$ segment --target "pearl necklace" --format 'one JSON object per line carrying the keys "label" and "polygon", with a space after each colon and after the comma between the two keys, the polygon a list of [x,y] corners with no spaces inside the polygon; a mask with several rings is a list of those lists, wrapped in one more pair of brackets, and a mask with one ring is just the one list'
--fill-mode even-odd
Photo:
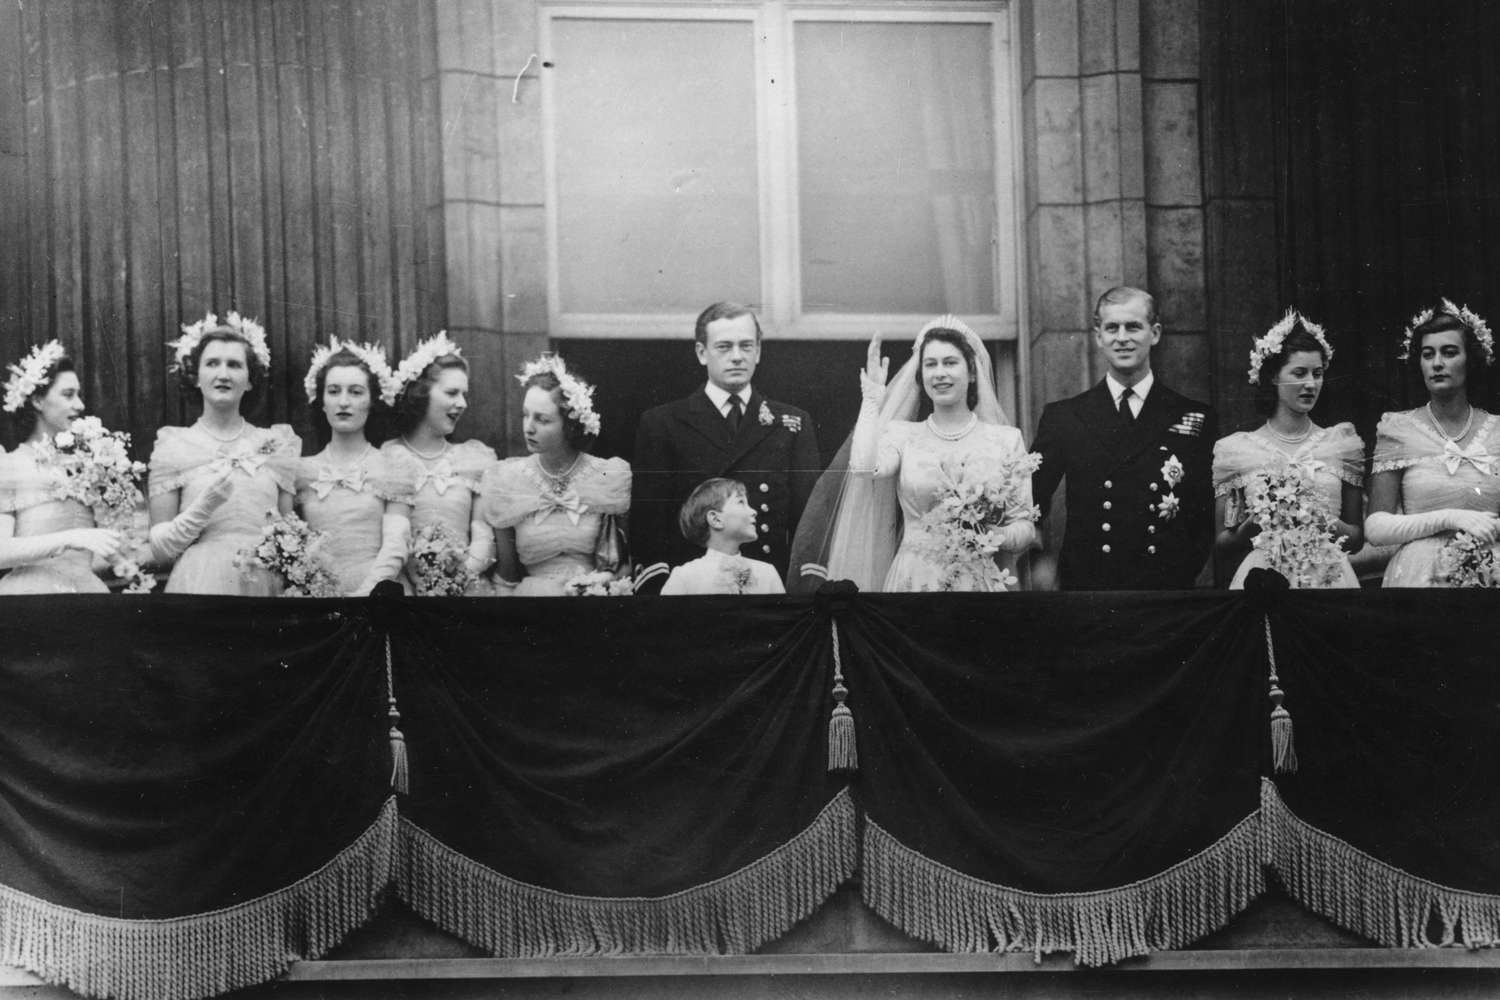
{"label": "pearl necklace", "polygon": [[569,467],[560,473],[553,473],[546,468],[539,455],[535,456],[537,467],[545,478],[549,481],[549,488],[554,493],[560,495],[566,491],[583,457],[584,452],[579,452]]}
{"label": "pearl necklace", "polygon": [[1444,439],[1455,443],[1463,439],[1468,433],[1471,428],[1474,416],[1474,407],[1469,405],[1467,417],[1460,431],[1455,435],[1449,435],[1434,412],[1430,400],[1426,407],[1429,418],[1439,433]]}
{"label": "pearl necklace", "polygon": [[199,425],[203,432],[213,439],[222,443],[230,443],[240,438],[248,427],[248,423],[242,416],[238,431],[228,436],[222,436],[209,429],[208,425],[200,419]]}
{"label": "pearl necklace", "polygon": [[425,453],[416,448],[404,435],[401,439],[404,446],[408,448],[413,454],[427,461],[432,461],[441,458],[448,451],[452,443],[445,440],[440,448],[434,453]]}
{"label": "pearl necklace", "polygon": [[1288,445],[1297,445],[1306,441],[1312,434],[1314,427],[1310,420],[1307,427],[1301,434],[1287,435],[1279,432],[1268,420],[1264,426],[1266,431],[1274,438]]}
{"label": "pearl necklace", "polygon": [[971,412],[968,421],[963,424],[961,428],[951,431],[940,429],[936,424],[932,416],[927,417],[926,424],[931,433],[942,440],[953,441],[959,440],[972,431],[978,422],[977,416]]}

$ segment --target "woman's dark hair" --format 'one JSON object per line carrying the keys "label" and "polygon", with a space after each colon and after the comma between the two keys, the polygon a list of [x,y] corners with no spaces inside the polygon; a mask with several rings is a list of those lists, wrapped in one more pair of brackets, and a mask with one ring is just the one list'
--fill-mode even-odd
{"label": "woman's dark hair", "polygon": [[438,357],[415,379],[408,383],[397,396],[393,410],[394,437],[409,435],[424,419],[428,409],[432,388],[443,370],[456,369],[467,373],[469,369],[468,363],[459,355],[449,354]]}
{"label": "woman's dark hair", "polygon": [[378,444],[390,435],[383,433],[390,422],[389,409],[380,398],[381,387],[378,379],[368,365],[358,355],[346,348],[342,348],[330,357],[317,373],[315,383],[315,396],[310,407],[311,412],[310,419],[317,442],[324,446],[331,440],[332,430],[323,407],[323,399],[328,371],[340,367],[350,367],[357,368],[364,372],[371,401],[371,408],[364,429],[364,437],[373,444]]}
{"label": "woman's dark hair", "polygon": [[199,364],[208,344],[218,341],[237,343],[243,345],[249,378],[249,387],[242,400],[242,408],[258,399],[260,390],[269,383],[269,370],[259,359],[248,339],[236,330],[228,327],[216,327],[205,332],[179,370],[179,384],[183,390],[201,395],[198,385]]}
{"label": "woman's dark hair", "polygon": [[51,365],[44,374],[45,383],[37,388],[18,409],[11,415],[18,441],[23,441],[30,437],[35,429],[38,418],[38,413],[31,403],[44,397],[55,385],[58,376],[65,372],[77,372],[71,357],[63,356]]}
{"label": "woman's dark hair", "polygon": [[560,387],[560,381],[553,372],[543,371],[528,377],[522,384],[523,392],[533,387],[541,388],[550,393],[562,417],[565,440],[573,447],[580,451],[589,451],[596,438],[569,412]]}
{"label": "woman's dark hair", "polygon": [[1424,338],[1435,333],[1461,331],[1465,354],[1466,396],[1469,401],[1481,404],[1488,399],[1488,376],[1490,364],[1485,350],[1472,329],[1460,319],[1439,309],[1432,318],[1413,329],[1407,363],[1419,386],[1425,387],[1421,369],[1421,355]]}
{"label": "woman's dark hair", "polygon": [[945,327],[935,327],[924,334],[917,348],[917,362],[914,373],[920,392],[920,417],[932,411],[932,404],[927,395],[923,381],[923,362],[926,346],[935,341],[946,343],[956,348],[965,360],[969,376],[969,382],[966,396],[968,408],[972,411],[977,407],[979,398],[978,362],[975,350],[961,332]]}
{"label": "woman's dark hair", "polygon": [[1276,383],[1276,376],[1295,352],[1314,352],[1319,354],[1325,367],[1329,361],[1323,345],[1306,330],[1299,319],[1284,338],[1279,351],[1263,360],[1258,372],[1254,401],[1255,410],[1262,416],[1268,417],[1275,413],[1278,395]]}

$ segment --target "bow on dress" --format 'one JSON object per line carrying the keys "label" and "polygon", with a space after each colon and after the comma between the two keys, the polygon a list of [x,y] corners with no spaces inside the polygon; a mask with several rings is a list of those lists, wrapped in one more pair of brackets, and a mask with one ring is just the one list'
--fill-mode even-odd
{"label": "bow on dress", "polygon": [[538,498],[541,504],[535,515],[535,521],[539,523],[554,511],[562,511],[575,528],[580,522],[581,517],[589,509],[574,490],[570,489],[560,494],[549,491],[543,492]]}
{"label": "bow on dress", "polygon": [[221,456],[210,463],[208,467],[211,473],[216,476],[229,471],[239,471],[253,477],[266,463],[268,456],[260,453],[231,456]]}
{"label": "bow on dress", "polygon": [[335,487],[342,486],[356,493],[362,492],[365,481],[364,470],[360,468],[340,473],[329,467],[323,467],[320,471],[312,487],[319,499],[326,499]]}
{"label": "bow on dress", "polygon": [[1476,470],[1485,475],[1494,475],[1493,462],[1482,441],[1476,440],[1471,442],[1467,448],[1460,448],[1455,441],[1449,440],[1444,445],[1442,460],[1450,476],[1456,474],[1464,461],[1468,461]]}
{"label": "bow on dress", "polygon": [[430,482],[436,493],[443,496],[457,478],[448,459],[443,459],[430,469],[425,466],[419,469],[416,480],[414,492],[419,492]]}

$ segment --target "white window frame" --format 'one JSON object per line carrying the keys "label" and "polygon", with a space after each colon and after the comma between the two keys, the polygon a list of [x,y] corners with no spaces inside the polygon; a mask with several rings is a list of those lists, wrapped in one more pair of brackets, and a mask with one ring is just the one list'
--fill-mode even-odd
{"label": "white window frame", "polygon": [[[1025,311],[1021,273],[1025,235],[1021,224],[1022,178],[1017,167],[1020,149],[1019,58],[1012,41],[1018,37],[1016,4],[1008,0],[887,0],[719,0],[661,0],[651,3],[615,0],[538,0],[539,43],[544,62],[554,58],[553,23],[566,19],[683,20],[747,21],[754,28],[754,71],[765,84],[755,87],[761,299],[756,305],[766,335],[780,339],[861,340],[880,330],[893,335],[913,331],[930,316],[908,313],[802,313],[798,159],[794,59],[790,44],[797,22],[842,21],[856,14],[861,22],[986,24],[990,28],[995,147],[994,156],[996,221],[993,259],[996,312],[964,317],[984,340],[1018,341],[1024,355],[1025,339],[1020,334]],[[690,337],[696,313],[566,313],[561,310],[556,136],[556,97],[551,74],[542,73],[542,121],[547,235],[548,333],[552,338],[651,339]]]}

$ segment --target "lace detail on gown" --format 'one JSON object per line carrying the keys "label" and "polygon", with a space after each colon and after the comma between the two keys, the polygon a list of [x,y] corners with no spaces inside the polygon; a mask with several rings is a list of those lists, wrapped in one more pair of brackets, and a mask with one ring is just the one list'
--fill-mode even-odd
{"label": "lace detail on gown", "polygon": [[[64,498],[65,489],[61,470],[40,466],[30,445],[22,444],[12,453],[0,455],[0,512],[15,517],[14,537],[34,537],[73,529],[96,527],[92,510],[76,500]],[[79,550],[69,550],[46,559],[11,569],[0,581],[0,595],[51,593],[105,593],[109,588],[93,571],[91,553]]]}
{"label": "lace detail on gown", "polygon": [[202,534],[178,559],[164,588],[170,593],[277,596],[282,588],[271,573],[263,571],[244,572],[233,565],[237,551],[254,544],[268,518],[278,515],[278,494],[293,491],[301,441],[288,425],[280,424],[265,428],[250,426],[235,442],[219,442],[199,426],[160,428],[150,460],[150,494],[154,497],[173,490],[181,490],[180,509],[187,509],[226,468],[234,471],[231,497],[215,510]]}
{"label": "lace detail on gown", "polygon": [[534,455],[503,460],[484,480],[479,515],[496,530],[515,529],[517,554],[526,572],[515,594],[522,596],[561,596],[563,583],[571,577],[594,570],[594,551],[604,516],[628,514],[632,476],[629,464],[620,458],[603,459],[584,454],[567,488],[559,493],[540,471]]}
{"label": "lace detail on gown", "polygon": [[[1447,509],[1462,509],[1496,513],[1500,509],[1500,417],[1476,411],[1477,428],[1463,445],[1452,445],[1434,428],[1425,408],[1384,414],[1377,427],[1376,472],[1401,472],[1401,513],[1418,514]],[[1404,544],[1386,567],[1383,587],[1418,587],[1441,586],[1434,578],[1437,553],[1453,533],[1443,532]],[[1500,556],[1500,542],[1491,548]]]}
{"label": "lace detail on gown", "polygon": [[388,502],[411,504],[417,473],[414,461],[402,454],[368,449],[359,461],[349,466],[335,466],[329,461],[327,448],[323,452],[300,460],[296,480],[297,507],[310,527],[325,534],[324,551],[344,593],[352,593],[363,583],[382,545],[382,520]]}

